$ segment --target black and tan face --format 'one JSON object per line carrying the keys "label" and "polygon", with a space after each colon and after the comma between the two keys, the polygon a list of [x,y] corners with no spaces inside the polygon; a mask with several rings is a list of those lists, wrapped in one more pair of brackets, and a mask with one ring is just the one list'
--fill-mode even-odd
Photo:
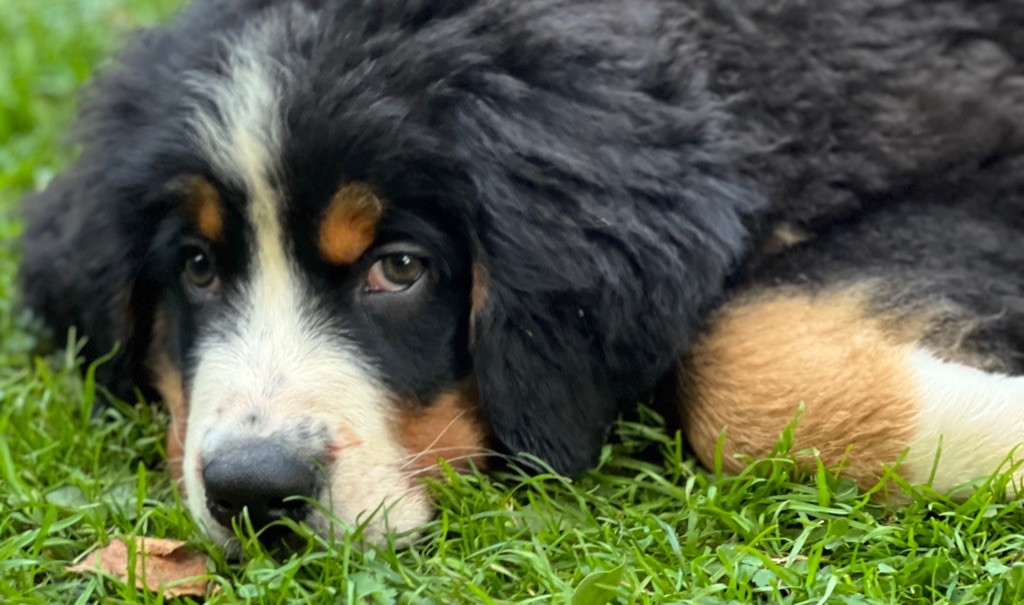
{"label": "black and tan face", "polygon": [[[155,382],[174,415],[168,447],[192,512],[213,537],[229,540],[232,521],[244,507],[257,527],[287,515],[324,530],[329,520],[308,502],[315,499],[345,523],[370,520],[366,534],[378,539],[386,529],[400,533],[429,520],[431,507],[417,480],[442,457],[464,466],[481,451],[485,439],[467,359],[470,267],[461,259],[451,237],[414,216],[389,215],[388,203],[363,182],[345,183],[302,225],[283,216],[280,193],[267,188],[264,199],[236,200],[203,177],[190,177],[181,188],[183,216],[165,248],[168,255],[162,266],[166,293],[156,312],[150,363]],[[309,240],[300,243],[293,234],[309,234]]]}
{"label": "black and tan face", "polygon": [[430,519],[432,508],[420,479],[442,457],[465,467],[482,452],[487,434],[480,420],[469,354],[473,267],[458,223],[410,199],[416,195],[399,179],[376,178],[355,163],[327,160],[336,150],[324,142],[318,155],[289,138],[289,130],[275,118],[281,102],[263,65],[237,61],[224,77],[197,84],[219,109],[216,119],[196,108],[192,122],[204,166],[198,173],[177,175],[166,187],[176,211],[166,220],[154,249],[156,281],[161,284],[148,362],[153,381],[174,414],[169,439],[170,456],[193,515],[213,538],[229,545],[234,521],[245,508],[256,528],[286,516],[326,531],[332,516],[349,525],[368,521],[364,535],[378,541],[386,531],[403,533]]}

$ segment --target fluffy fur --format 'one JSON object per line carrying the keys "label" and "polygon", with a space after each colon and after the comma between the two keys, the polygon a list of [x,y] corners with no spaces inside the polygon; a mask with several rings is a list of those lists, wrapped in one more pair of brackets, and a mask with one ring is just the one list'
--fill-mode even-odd
{"label": "fluffy fur", "polygon": [[[579,474],[593,462],[612,420],[672,374],[723,299],[782,287],[816,291],[863,281],[878,285],[864,313],[911,316],[925,326],[915,340],[973,367],[1020,373],[1024,298],[1020,228],[1024,198],[1024,9],[1016,0],[843,1],[675,0],[342,0],[200,0],[166,27],[145,32],[91,88],[82,121],[85,151],[77,164],[25,204],[24,299],[59,334],[77,325],[91,359],[122,345],[101,376],[115,393],[181,382],[163,397],[185,401],[184,475],[193,512],[214,528],[201,474],[220,443],[209,431],[283,441],[327,467],[333,510],[348,521],[410,492],[403,481],[387,487],[410,453],[394,418],[420,423],[437,401],[460,402],[427,424],[441,437],[459,420],[466,452],[488,446],[536,455],[562,473]],[[409,242],[428,272],[404,293],[364,296],[376,262]],[[338,228],[321,225],[333,198],[352,184],[379,197],[382,216],[331,211]],[[217,289],[190,293],[180,276],[196,250],[216,259]],[[189,216],[196,178],[216,192],[216,210]],[[383,492],[345,491],[366,470]],[[419,504],[398,516],[404,529],[426,518]]]}

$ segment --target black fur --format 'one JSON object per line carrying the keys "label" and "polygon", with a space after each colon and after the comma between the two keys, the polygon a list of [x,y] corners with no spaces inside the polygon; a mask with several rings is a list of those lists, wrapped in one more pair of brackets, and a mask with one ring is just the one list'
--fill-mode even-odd
{"label": "black fur", "polygon": [[[285,189],[293,193],[295,231],[322,206],[324,193],[345,177],[367,180],[442,232],[459,259],[451,286],[462,293],[448,312],[466,314],[470,257],[487,268],[487,295],[471,350],[465,348],[465,326],[444,328],[437,341],[449,349],[445,369],[423,369],[414,390],[423,395],[473,371],[488,418],[506,449],[536,454],[561,472],[578,473],[592,463],[610,423],[621,409],[644,397],[685,351],[727,284],[800,273],[801,263],[762,258],[762,244],[778,223],[797,224],[819,246],[898,204],[915,225],[930,213],[960,212],[997,222],[999,242],[1015,245],[1024,199],[1024,12],[1019,0],[803,1],[731,0],[462,0],[440,3],[417,0],[203,0],[166,27],[145,33],[122,57],[120,67],[96,81],[83,119],[86,150],[76,166],[27,202],[23,273],[26,302],[61,333],[74,324],[90,339],[86,352],[92,359],[126,343],[103,377],[119,392],[147,380],[141,368],[153,308],[162,295],[147,269],[161,225],[178,210],[164,187],[177,176],[208,171],[186,135],[190,99],[182,74],[222,70],[223,40],[276,5],[301,4],[320,14],[321,35],[283,44],[300,73],[289,99]],[[882,242],[893,239],[887,259],[907,254],[917,271],[954,264],[964,247],[957,238],[916,246],[916,230],[895,235],[884,226],[848,232],[854,241],[818,270],[859,270],[874,263]],[[1015,278],[1012,254],[1003,263],[971,265],[998,283]],[[1019,355],[1022,342],[1015,336],[1000,348]],[[972,285],[954,280],[941,287],[960,291]],[[390,374],[421,372],[403,365]]]}

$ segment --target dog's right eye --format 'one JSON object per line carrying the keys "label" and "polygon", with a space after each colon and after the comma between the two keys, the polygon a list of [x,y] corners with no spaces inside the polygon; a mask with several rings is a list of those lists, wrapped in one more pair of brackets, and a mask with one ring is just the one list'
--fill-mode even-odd
{"label": "dog's right eye", "polygon": [[371,293],[388,292],[395,292],[406,290],[422,276],[425,270],[425,264],[423,260],[409,254],[390,254],[377,261],[370,269],[366,279],[366,291]]}
{"label": "dog's right eye", "polygon": [[214,292],[220,286],[215,263],[211,252],[199,246],[189,246],[184,252],[183,279],[188,286],[196,290],[208,292]]}

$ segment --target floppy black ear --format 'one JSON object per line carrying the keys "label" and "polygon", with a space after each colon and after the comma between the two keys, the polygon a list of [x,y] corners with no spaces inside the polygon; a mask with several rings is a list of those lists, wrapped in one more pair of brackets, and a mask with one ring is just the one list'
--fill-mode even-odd
{"label": "floppy black ear", "polygon": [[23,303],[41,318],[52,331],[59,345],[71,327],[87,339],[83,353],[88,362],[109,354],[117,348],[117,354],[98,369],[97,379],[116,395],[123,398],[130,396],[141,365],[148,324],[140,320],[146,306],[136,288],[135,275],[143,254],[138,250],[138,238],[131,237],[117,212],[127,210],[117,204],[102,172],[84,159],[77,166],[55,179],[44,191],[27,196],[23,201],[25,227],[21,241],[22,263],[20,274]]}
{"label": "floppy black ear", "polygon": [[[509,451],[533,453],[564,474],[578,474],[594,462],[607,430],[622,406],[638,403],[686,350],[707,311],[749,245],[747,223],[765,205],[762,197],[739,176],[732,150],[742,147],[724,126],[721,109],[679,45],[652,19],[617,7],[604,12],[587,5],[565,5],[550,14],[530,9],[520,19],[513,15],[466,51],[473,63],[458,72],[459,99],[448,131],[473,192],[472,230],[476,247],[475,311],[472,325],[474,369],[484,409],[498,438]],[[512,14],[523,4],[501,6]]]}
{"label": "floppy black ear", "polygon": [[562,474],[577,475],[593,464],[609,427],[624,405],[637,404],[684,353],[710,304],[720,295],[725,279],[746,245],[740,210],[752,199],[749,190],[706,176],[689,183],[681,183],[677,198],[654,197],[623,191],[609,198],[565,182],[563,191],[529,190],[520,180],[507,204],[491,201],[477,232],[480,247],[474,287],[473,347],[474,367],[483,406],[500,441],[513,453],[525,452],[538,456]]}
{"label": "floppy black ear", "polygon": [[[516,148],[505,161],[485,162],[474,162],[478,207],[473,228],[477,245],[472,326],[474,369],[484,409],[498,438],[511,453],[533,453],[563,474],[578,474],[593,464],[608,429],[623,405],[637,404],[681,357],[749,244],[745,219],[761,205],[761,199],[724,165],[713,167],[714,140],[697,152],[681,143],[672,149],[655,151],[632,148],[627,132],[617,150],[606,144],[601,157],[588,157],[589,146],[565,139],[566,149]],[[699,169],[689,164],[694,153],[706,164]],[[500,150],[492,139],[488,152]],[[665,178],[651,177],[664,170]]]}
{"label": "floppy black ear", "polygon": [[512,453],[526,452],[538,456],[562,474],[579,474],[591,464],[617,411],[617,402],[594,350],[591,322],[577,296],[567,292],[561,298],[554,293],[526,292],[506,279],[516,279],[511,275],[495,280],[492,275],[502,276],[504,265],[492,258],[487,270],[477,270],[477,279],[487,279],[487,286],[475,285],[474,290],[485,297],[473,320],[475,373],[483,407],[500,441]]}

